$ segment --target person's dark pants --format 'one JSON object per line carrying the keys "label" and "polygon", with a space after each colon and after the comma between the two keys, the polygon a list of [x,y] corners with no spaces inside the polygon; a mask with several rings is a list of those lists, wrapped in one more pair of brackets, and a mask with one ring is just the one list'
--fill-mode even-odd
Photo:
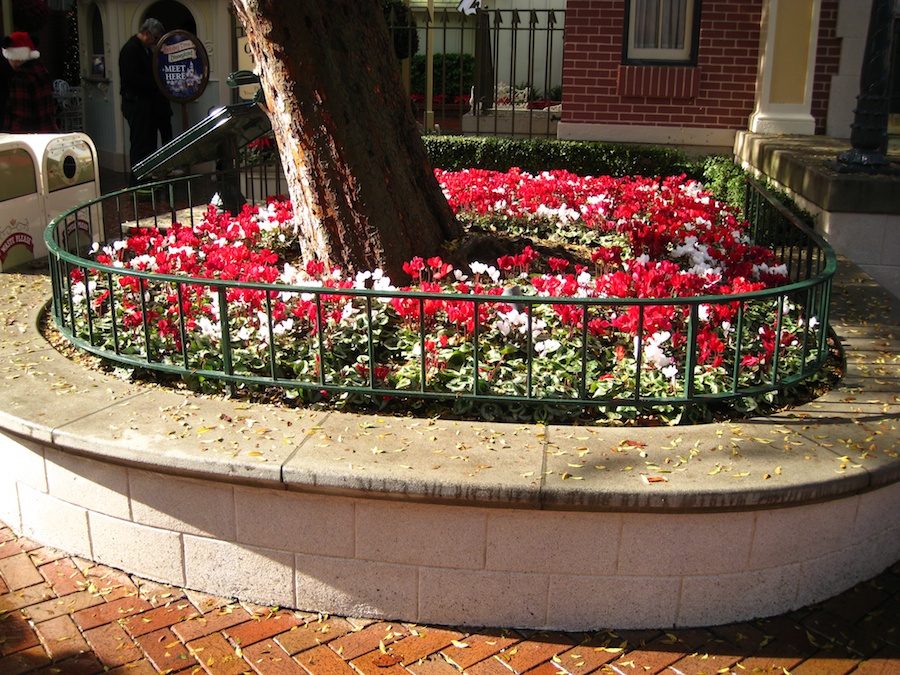
{"label": "person's dark pants", "polygon": [[139,184],[133,173],[134,166],[157,150],[160,137],[163,144],[168,143],[173,137],[170,113],[161,114],[155,110],[152,102],[143,102],[139,100],[123,102],[122,112],[129,125],[130,153],[130,165],[132,169],[129,178],[129,187]]}

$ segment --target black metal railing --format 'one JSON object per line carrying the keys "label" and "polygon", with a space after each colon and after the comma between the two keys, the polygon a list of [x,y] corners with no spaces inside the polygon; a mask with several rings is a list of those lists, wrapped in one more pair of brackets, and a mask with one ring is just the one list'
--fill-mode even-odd
{"label": "black metal railing", "polygon": [[[755,243],[774,250],[787,267],[790,283],[775,288],[721,296],[650,298],[502,296],[374,288],[251,282],[153,272],[151,260],[142,270],[97,261],[88,251],[124,238],[138,227],[170,228],[174,223],[192,226],[201,219],[216,188],[215,177],[195,176],[108,195],[74,208],[55,219],[46,230],[53,293],[52,314],[58,329],[77,347],[118,364],[183,376],[298,392],[446,400],[454,403],[558,406],[597,410],[681,407],[753,397],[789,387],[817,373],[829,357],[827,320],[836,258],[827,243],[751,180],[748,184],[747,210]],[[655,320],[662,314],[684,341],[670,349],[669,372],[651,363]],[[718,357],[710,360],[710,343],[719,344]],[[519,323],[503,334],[502,321]],[[556,351],[550,359],[546,352],[551,341]]]}
{"label": "black metal railing", "polygon": [[[417,29],[414,40],[407,23],[399,22],[393,14],[388,19],[396,41],[408,38],[405,53],[409,53],[410,91],[414,106],[427,126],[430,120],[443,131],[482,135],[528,137],[555,137],[557,124],[561,116],[563,34],[565,19],[565,10],[478,9],[472,16],[443,8],[431,15],[427,10],[414,13]],[[428,53],[433,53],[431,70],[427,69]]]}

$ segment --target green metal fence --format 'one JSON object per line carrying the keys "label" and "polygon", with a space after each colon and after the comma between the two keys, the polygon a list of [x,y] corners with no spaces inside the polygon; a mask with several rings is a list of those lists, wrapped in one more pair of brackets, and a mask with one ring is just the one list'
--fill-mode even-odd
{"label": "green metal fence", "polygon": [[[743,294],[681,298],[557,298],[519,295],[515,297],[239,282],[156,273],[97,263],[88,252],[93,245],[124,238],[131,228],[193,224],[217,191],[215,177],[196,176],[102,197],[59,216],[46,229],[53,293],[52,315],[58,328],[75,346],[122,366],[160,371],[190,378],[288,390],[302,396],[332,395],[439,399],[459,404],[551,405],[594,410],[673,408],[750,398],[792,386],[817,373],[829,358],[828,315],[835,256],[828,244],[751,179],[748,183],[746,210],[755,244],[773,249],[787,266],[791,283],[777,288]],[[649,365],[645,346],[652,341],[650,316],[664,312],[687,339],[674,350],[671,375]],[[534,323],[565,314],[569,321],[550,336],[565,347],[566,358],[544,359],[535,338]],[[413,361],[398,362],[396,337],[385,337],[391,309],[405,307],[404,337]],[[516,341],[498,346],[494,318],[515,306],[522,326]],[[451,336],[452,345],[442,353],[454,372],[452,380],[434,361],[436,335]],[[284,321],[282,306],[302,304],[305,324]],[[593,330],[624,314],[632,318],[628,329]],[[713,363],[704,345],[712,338],[725,344]],[[248,331],[243,320],[249,305],[256,307],[255,330]],[[196,311],[201,304],[214,323],[197,324]],[[448,316],[461,313],[470,318],[464,330]],[[171,318],[164,331],[159,317],[166,311]]]}

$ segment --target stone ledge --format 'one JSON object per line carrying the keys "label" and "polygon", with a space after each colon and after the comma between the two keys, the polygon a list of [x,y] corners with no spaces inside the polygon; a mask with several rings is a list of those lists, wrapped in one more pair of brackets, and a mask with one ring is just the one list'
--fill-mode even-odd
{"label": "stone ledge", "polygon": [[[745,167],[751,167],[797,195],[801,195],[822,210],[833,213],[900,214],[900,201],[896,197],[900,176],[862,173],[840,173],[830,164],[842,152],[851,148],[848,141],[821,136],[757,134],[739,131],[735,139],[734,154]],[[895,161],[894,166],[900,171],[900,165]]]}
{"label": "stone ledge", "polygon": [[[848,373],[839,387],[817,401],[791,411],[739,422],[686,427],[631,428],[464,422],[294,410],[141,386],[82,368],[48,346],[34,328],[49,289],[36,277],[23,277],[34,283],[28,309],[29,319],[15,318],[0,331],[5,345],[0,355],[0,370],[7,373],[7,385],[0,406],[0,426],[16,435],[107,462],[172,474],[315,493],[368,496],[413,501],[550,509],[663,511],[671,512],[751,509],[802,504],[861,492],[900,481],[900,439],[895,428],[882,429],[881,422],[897,420],[900,365],[886,356],[900,352],[895,323],[900,304],[872,283],[864,290],[881,304],[874,308],[887,322],[879,325],[844,313],[866,308],[849,296],[861,292],[860,271],[844,263],[834,294],[833,326],[848,351]],[[843,310],[838,301],[843,290],[850,301]],[[643,476],[667,479],[648,484]]]}
{"label": "stone ledge", "polygon": [[[0,403],[0,520],[38,541],[167,583],[246,600],[345,615],[464,625],[500,625],[568,630],[710,625],[780,613],[830,596],[881,571],[900,557],[900,465],[897,426],[900,409],[900,304],[852,265],[842,263],[833,296],[832,324],[847,353],[846,378],[825,397],[793,411],[737,423],[646,429],[468,423],[297,411],[142,387],[81,368],[51,349],[36,331],[35,320],[48,295],[48,282],[39,276],[0,274],[0,368],[8,384]],[[642,475],[669,479],[647,484]]]}

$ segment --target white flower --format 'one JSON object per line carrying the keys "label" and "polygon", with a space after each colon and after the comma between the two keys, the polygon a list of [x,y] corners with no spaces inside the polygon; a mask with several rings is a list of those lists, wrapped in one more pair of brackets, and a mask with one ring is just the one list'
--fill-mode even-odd
{"label": "white flower", "polygon": [[92,295],[96,290],[96,281],[89,281],[86,287],[83,282],[77,282],[72,285],[71,297],[74,304],[81,304],[85,302],[88,295]]}
{"label": "white flower", "polygon": [[288,263],[285,263],[283,270],[279,278],[284,284],[293,285],[300,279],[300,270]]}
{"label": "white flower", "polygon": [[[383,272],[380,268],[376,268],[372,273],[372,288],[375,290],[391,291],[397,289],[392,285],[390,277]],[[381,298],[379,299],[389,303],[389,299],[385,298]]]}
{"label": "white flower", "polygon": [[145,269],[152,272],[156,271],[158,266],[155,257],[148,254],[144,254],[146,255],[136,256],[131,262],[130,268],[135,269]]}
{"label": "white flower", "polygon": [[[523,311],[521,312],[513,308],[508,312],[498,312],[496,321],[494,327],[501,332],[502,335],[507,336],[513,332],[517,332],[523,335],[527,335],[529,322],[528,313]],[[531,319],[531,326],[532,337],[536,339],[541,335],[546,328],[546,322],[539,319]]]}
{"label": "white flower", "polygon": [[280,335],[292,330],[294,326],[294,322],[292,318],[285,319],[286,320],[276,323],[273,329],[273,333],[276,335]]}
{"label": "white flower", "polygon": [[701,304],[698,308],[698,317],[700,321],[704,322],[708,322],[710,317],[710,305],[706,304]]}
{"label": "white flower", "polygon": [[536,342],[534,345],[535,350],[539,356],[545,356],[550,353],[557,350],[562,346],[559,341],[552,339],[547,339],[547,340]]}
{"label": "white flower", "polygon": [[660,346],[667,341],[672,335],[667,331],[655,333],[647,339],[647,343],[644,347],[643,354],[644,360],[652,365],[657,369],[661,370],[672,363],[673,359],[665,354]]}
{"label": "white flower", "polygon": [[221,340],[221,325],[219,321],[213,322],[207,317],[201,317],[197,324],[201,334],[206,336],[215,341]]}
{"label": "white flower", "polygon": [[766,263],[763,263],[759,265],[753,265],[753,274],[754,278],[758,279],[761,273],[767,273],[775,275],[787,276],[788,272],[786,264],[775,265],[771,266]]}

